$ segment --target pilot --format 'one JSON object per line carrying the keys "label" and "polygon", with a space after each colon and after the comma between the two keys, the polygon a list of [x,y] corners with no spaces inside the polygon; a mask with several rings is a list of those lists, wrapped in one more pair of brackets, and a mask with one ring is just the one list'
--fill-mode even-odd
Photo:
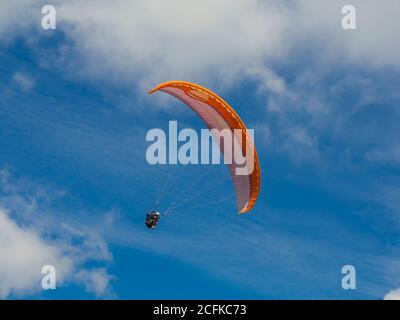
{"label": "pilot", "polygon": [[155,229],[158,223],[160,216],[161,216],[159,212],[152,210],[146,214],[146,219],[145,223],[147,227],[151,229]]}

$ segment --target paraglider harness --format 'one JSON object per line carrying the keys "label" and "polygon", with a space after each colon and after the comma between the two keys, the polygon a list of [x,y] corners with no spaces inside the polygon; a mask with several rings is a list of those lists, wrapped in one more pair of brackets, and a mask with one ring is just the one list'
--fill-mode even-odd
{"label": "paraglider harness", "polygon": [[146,219],[145,223],[147,227],[151,229],[155,229],[157,225],[161,215],[160,214],[160,213],[154,210],[150,210],[146,215]]}

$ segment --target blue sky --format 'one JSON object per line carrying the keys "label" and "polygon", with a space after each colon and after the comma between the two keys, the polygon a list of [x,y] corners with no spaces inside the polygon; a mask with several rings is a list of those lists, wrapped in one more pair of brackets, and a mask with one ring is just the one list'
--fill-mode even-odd
{"label": "blue sky", "polygon": [[[324,7],[316,0],[302,3],[242,1],[225,11],[226,1],[218,1],[212,14],[207,15],[195,3],[178,11],[175,0],[171,4],[117,1],[112,7],[106,2],[55,2],[58,22],[56,30],[45,31],[40,28],[40,3],[28,1],[2,5],[0,32],[0,228],[3,234],[0,264],[0,298],[26,298],[215,299],[381,299],[390,291],[400,287],[399,267],[400,147],[398,140],[400,48],[393,29],[399,6],[384,1],[378,14],[374,1],[356,2],[358,30],[347,33],[340,28],[341,1],[332,1]],[[248,127],[253,128],[262,171],[261,192],[257,205],[248,215],[236,215],[234,192],[225,166],[153,167],[146,163],[146,132],[152,128],[168,128],[168,120],[177,120],[180,128],[200,129],[205,127],[190,110],[174,99],[160,93],[148,96],[147,91],[157,84],[172,79],[181,79],[198,83],[216,91],[236,109]],[[162,220],[156,231],[146,230],[143,219],[168,174],[167,188],[160,209],[164,210],[183,193],[187,201]],[[57,266],[58,289],[46,292],[40,289],[40,267],[46,263]],[[357,290],[343,290],[341,268],[349,263],[357,269]],[[183,192],[207,170],[188,195]]]}

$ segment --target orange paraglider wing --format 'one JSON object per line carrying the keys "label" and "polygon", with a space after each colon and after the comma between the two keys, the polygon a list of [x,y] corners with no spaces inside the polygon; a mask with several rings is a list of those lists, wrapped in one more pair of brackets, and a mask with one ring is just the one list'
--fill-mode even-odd
{"label": "orange paraglider wing", "polygon": [[[150,94],[159,91],[165,92],[179,99],[192,109],[202,119],[209,129],[216,129],[220,131],[224,129],[229,129],[232,131],[239,128],[242,133],[242,138],[246,140],[246,144],[242,144],[242,154],[252,154],[251,162],[246,164],[250,169],[248,174],[240,175],[236,174],[236,170],[239,166],[234,163],[228,165],[235,188],[237,200],[237,205],[239,213],[244,213],[250,211],[254,206],[257,200],[260,188],[260,170],[258,156],[253,142],[247,131],[246,127],[241,119],[231,106],[215,93],[199,85],[184,81],[168,81],[157,86],[148,92]],[[220,147],[222,155],[224,149]]]}

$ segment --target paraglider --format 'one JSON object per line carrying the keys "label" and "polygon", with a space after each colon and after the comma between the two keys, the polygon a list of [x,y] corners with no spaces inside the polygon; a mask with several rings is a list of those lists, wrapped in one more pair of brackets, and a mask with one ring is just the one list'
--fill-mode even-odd
{"label": "paraglider", "polygon": [[[227,151],[233,152],[234,145],[240,143],[240,150],[241,156],[245,158],[244,164],[225,162],[228,166],[235,189],[237,201],[237,209],[240,214],[250,211],[256,203],[260,189],[260,169],[258,157],[253,140],[242,120],[231,106],[215,93],[199,85],[184,81],[169,81],[161,84],[149,91],[149,95],[159,90],[169,94],[180,100],[195,112],[203,121],[211,132],[219,132],[228,130],[232,132],[235,140],[232,144],[226,144],[220,139],[218,142],[220,151],[225,159]],[[150,228],[154,228],[157,224],[159,217],[150,224]],[[245,144],[241,143],[244,139]],[[236,134],[239,130],[239,135]]]}
{"label": "paraglider", "polygon": [[155,229],[157,225],[161,215],[160,214],[160,213],[154,210],[150,210],[146,215],[146,219],[145,224],[148,228],[153,229]]}

